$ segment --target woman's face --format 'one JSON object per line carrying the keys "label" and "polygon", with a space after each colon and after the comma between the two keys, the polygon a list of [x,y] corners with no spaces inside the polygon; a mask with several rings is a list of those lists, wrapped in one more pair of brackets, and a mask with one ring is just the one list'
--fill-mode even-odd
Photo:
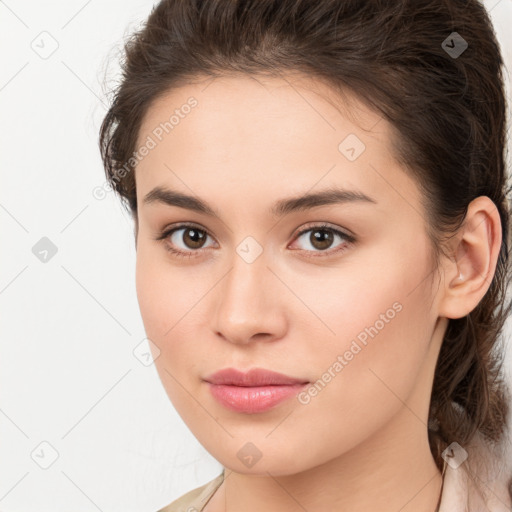
{"label": "woman's face", "polygon": [[[293,474],[323,464],[358,447],[367,447],[388,434],[426,429],[431,380],[442,334],[438,316],[438,298],[432,289],[433,270],[419,189],[392,157],[390,124],[354,100],[348,117],[324,98],[331,93],[324,84],[294,77],[288,80],[233,77],[183,86],[160,98],[148,111],[141,128],[137,148],[142,156],[136,170],[138,217],[136,285],[142,318],[162,383],[175,408],[198,440],[221,464],[241,473]],[[234,410],[215,398],[206,377],[223,368],[272,370],[311,383],[300,388],[288,398],[265,409]],[[187,207],[191,202],[153,193],[152,200],[144,200],[156,187],[188,196],[212,210]],[[328,200],[305,198],[335,190]],[[156,240],[174,227],[175,232]],[[180,257],[168,249],[183,252]]]}

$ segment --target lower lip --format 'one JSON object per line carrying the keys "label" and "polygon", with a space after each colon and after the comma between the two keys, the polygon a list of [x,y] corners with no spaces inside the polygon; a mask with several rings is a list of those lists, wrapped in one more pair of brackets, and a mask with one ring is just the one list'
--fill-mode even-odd
{"label": "lower lip", "polygon": [[266,411],[287,399],[297,394],[299,391],[308,386],[308,383],[304,384],[286,385],[277,385],[254,387],[245,387],[230,385],[220,385],[208,383],[212,395],[223,405],[228,408],[237,412],[248,413],[257,413]]}

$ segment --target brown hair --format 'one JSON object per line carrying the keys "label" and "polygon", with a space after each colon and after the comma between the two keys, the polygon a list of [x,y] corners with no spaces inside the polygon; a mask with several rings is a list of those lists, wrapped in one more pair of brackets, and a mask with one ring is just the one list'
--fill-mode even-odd
{"label": "brown hair", "polygon": [[[336,92],[349,91],[389,122],[396,136],[392,144],[397,158],[416,180],[422,192],[436,264],[446,242],[463,223],[469,203],[478,196],[489,196],[499,211],[503,234],[496,270],[487,293],[471,313],[461,319],[450,319],[435,370],[428,427],[430,446],[438,468],[443,468],[442,452],[453,440],[464,446],[478,432],[493,444],[501,440],[506,426],[509,394],[501,375],[501,333],[511,305],[505,303],[509,274],[509,208],[506,185],[506,105],[502,72],[502,56],[487,12],[478,1],[446,0],[186,0],[163,0],[155,7],[144,26],[126,41],[122,81],[115,91],[113,103],[101,126],[100,145],[107,179],[136,219],[137,208],[134,167],[131,162],[143,116],[157,97],[198,77],[219,76],[236,73],[278,75],[285,71],[302,73],[328,83]],[[459,56],[449,51],[463,40],[469,45]]]}

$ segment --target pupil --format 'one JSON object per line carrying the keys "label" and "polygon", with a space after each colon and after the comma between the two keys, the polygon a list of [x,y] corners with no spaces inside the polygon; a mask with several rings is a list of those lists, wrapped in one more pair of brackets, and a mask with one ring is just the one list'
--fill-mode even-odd
{"label": "pupil", "polygon": [[[186,235],[192,239],[192,244],[193,248],[197,248],[196,247],[201,245],[202,240],[204,239],[204,235],[200,234],[201,232],[200,230],[193,228],[190,229],[186,231]],[[195,236],[194,236],[193,233],[199,234]]]}
{"label": "pupil", "polygon": [[[331,245],[332,239],[332,233],[326,230],[317,230],[313,232],[312,233],[312,245],[316,247],[316,245],[314,244],[319,243],[320,243],[320,247],[316,248],[322,248],[323,249],[327,248]],[[325,235],[321,235],[317,236],[318,233],[322,233]]]}

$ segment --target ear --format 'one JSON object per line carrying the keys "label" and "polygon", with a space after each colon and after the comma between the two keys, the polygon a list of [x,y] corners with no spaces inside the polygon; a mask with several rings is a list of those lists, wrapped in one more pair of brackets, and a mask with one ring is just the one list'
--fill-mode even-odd
{"label": "ear", "polygon": [[502,240],[502,228],[499,213],[493,201],[488,196],[480,196],[472,201],[469,205],[465,220],[453,240],[451,248],[453,257],[444,266],[444,292],[439,307],[439,315],[453,319],[462,318],[471,312],[479,303],[489,288],[494,275]]}

